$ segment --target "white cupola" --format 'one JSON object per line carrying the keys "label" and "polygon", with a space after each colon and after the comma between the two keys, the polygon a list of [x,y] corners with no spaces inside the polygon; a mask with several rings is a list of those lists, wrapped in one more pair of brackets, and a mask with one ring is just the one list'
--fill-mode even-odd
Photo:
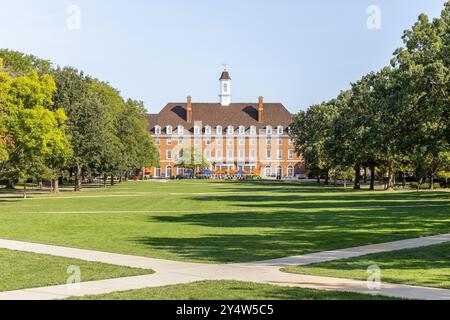
{"label": "white cupola", "polygon": [[219,98],[220,96],[220,102],[222,106],[229,106],[231,103],[231,78],[228,71],[225,68],[220,78],[220,93]]}

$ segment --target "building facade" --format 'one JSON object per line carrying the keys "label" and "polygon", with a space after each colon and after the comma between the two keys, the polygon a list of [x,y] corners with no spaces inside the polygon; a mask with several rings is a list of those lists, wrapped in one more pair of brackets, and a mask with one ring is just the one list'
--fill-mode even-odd
{"label": "building facade", "polygon": [[295,148],[289,137],[288,128],[292,121],[292,116],[286,108],[280,103],[265,103],[263,97],[259,97],[258,103],[233,103],[231,93],[231,76],[225,69],[220,78],[220,103],[195,103],[189,95],[185,103],[168,103],[159,114],[148,114],[150,132],[160,152],[160,168],[148,168],[147,174],[157,178],[168,178],[186,173],[186,167],[202,163],[207,165],[212,172],[231,172],[236,171],[248,173],[257,173],[264,177],[277,177],[292,178],[304,175],[305,171],[303,158],[295,152]]}

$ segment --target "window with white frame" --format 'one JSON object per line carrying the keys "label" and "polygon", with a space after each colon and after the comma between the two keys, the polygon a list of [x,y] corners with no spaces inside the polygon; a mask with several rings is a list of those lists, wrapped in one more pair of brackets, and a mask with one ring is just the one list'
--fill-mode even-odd
{"label": "window with white frame", "polygon": [[179,136],[178,139],[178,143],[179,145],[183,145],[184,143],[184,137],[183,136]]}
{"label": "window with white frame", "polygon": [[256,151],[255,149],[251,149],[250,152],[250,160],[254,161],[255,159],[256,161]]}
{"label": "window with white frame", "polygon": [[272,141],[271,137],[268,137],[266,140],[266,144],[269,145],[273,144],[272,143]]}
{"label": "window with white frame", "polygon": [[233,150],[228,150],[227,153],[227,158],[229,161],[233,161],[233,155],[234,157]]}
{"label": "window with white frame", "polygon": [[257,132],[256,126],[251,126],[250,130],[250,134],[252,135],[256,135],[257,134],[256,130]]}
{"label": "window with white frame", "polygon": [[155,168],[155,177],[160,177],[161,175],[161,168]]}
{"label": "window with white frame", "polygon": [[218,135],[222,135],[223,131],[223,130],[222,126],[217,126],[216,129],[216,134]]}
{"label": "window with white frame", "polygon": [[240,146],[244,146],[245,144],[245,138],[239,138],[239,144]]}
{"label": "window with white frame", "polygon": [[284,129],[283,126],[278,126],[277,131],[278,134],[281,135],[284,133]]}
{"label": "window with white frame", "polygon": [[272,168],[270,166],[266,166],[265,169],[265,176],[269,177],[270,176],[272,175]]}
{"label": "window with white frame", "polygon": [[239,129],[239,133],[240,135],[244,135],[245,133],[245,127],[244,126],[240,126]]}
{"label": "window with white frame", "polygon": [[290,177],[294,177],[295,173],[294,168],[293,166],[288,166],[287,171],[287,176]]}
{"label": "window with white frame", "polygon": [[178,135],[184,135],[184,127],[182,126],[178,126],[177,132],[178,130]]}
{"label": "window with white frame", "polygon": [[272,134],[273,130],[272,131],[272,126],[267,126],[266,129],[266,134]]}
{"label": "window with white frame", "polygon": [[243,149],[239,150],[239,160],[241,161],[245,161],[245,150],[241,150]]}
{"label": "window with white frame", "polygon": [[156,126],[155,129],[155,134],[160,135],[161,133],[161,127],[160,126]]}
{"label": "window with white frame", "polygon": [[252,138],[251,140],[250,138],[250,143],[253,147],[254,145],[255,147],[257,140],[256,138]]}
{"label": "window with white frame", "polygon": [[280,160],[284,157],[283,156],[282,150],[278,150],[277,153],[277,159]]}
{"label": "window with white frame", "polygon": [[288,153],[288,157],[291,161],[294,157],[294,150],[289,150]]}
{"label": "window with white frame", "polygon": [[222,138],[221,137],[217,137],[216,140],[216,145],[222,145]]}
{"label": "window with white frame", "polygon": [[266,159],[268,159],[268,160],[272,158],[272,151],[269,149],[267,149],[266,152]]}
{"label": "window with white frame", "polygon": [[172,151],[171,150],[167,150],[166,154],[166,158],[167,160],[171,160],[172,158]]}
{"label": "window with white frame", "polygon": [[227,133],[227,134],[231,135],[234,134],[234,127],[232,126],[228,126]]}
{"label": "window with white frame", "polygon": [[205,129],[205,133],[206,135],[210,135],[211,133],[211,127],[210,126],[206,126]]}
{"label": "window with white frame", "polygon": [[195,135],[199,135],[201,132],[201,128],[198,126],[194,126],[194,133]]}
{"label": "window with white frame", "polygon": [[172,145],[173,141],[172,137],[168,137],[167,140],[167,144],[168,146]]}
{"label": "window with white frame", "polygon": [[211,138],[209,137],[205,139],[205,144],[207,145],[211,145]]}
{"label": "window with white frame", "polygon": [[169,136],[170,135],[174,132],[173,131],[172,125],[171,127],[170,125],[166,127],[166,132]]}
{"label": "window with white frame", "polygon": [[196,146],[200,146],[200,138],[195,138],[194,141],[194,145]]}
{"label": "window with white frame", "polygon": [[232,138],[228,138],[227,141],[228,146],[232,146],[233,144],[234,139]]}

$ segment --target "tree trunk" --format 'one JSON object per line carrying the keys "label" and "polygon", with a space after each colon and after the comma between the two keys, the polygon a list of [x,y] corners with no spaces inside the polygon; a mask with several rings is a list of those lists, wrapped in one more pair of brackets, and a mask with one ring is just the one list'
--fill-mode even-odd
{"label": "tree trunk", "polygon": [[406,187],[406,172],[403,171],[402,186],[404,190]]}
{"label": "tree trunk", "polygon": [[375,190],[375,164],[374,162],[370,164],[371,177],[370,178],[370,189],[371,191]]}
{"label": "tree trunk", "polygon": [[75,192],[78,192],[82,190],[82,176],[81,167],[79,166],[76,167],[75,178]]}
{"label": "tree trunk", "polygon": [[348,188],[347,187],[347,179],[344,179],[344,189]]}
{"label": "tree trunk", "polygon": [[103,178],[103,187],[106,188],[106,187],[108,176],[105,174]]}
{"label": "tree trunk", "polygon": [[364,167],[364,184],[367,184],[368,178],[368,176],[367,167]]}
{"label": "tree trunk", "polygon": [[58,194],[60,192],[59,185],[59,179],[53,179],[52,182],[52,193]]}
{"label": "tree trunk", "polygon": [[388,167],[388,178],[386,190],[388,190],[392,191],[394,188],[394,166],[393,162],[389,162]]}
{"label": "tree trunk", "polygon": [[330,170],[326,169],[325,176],[325,185],[329,185],[329,181],[330,179],[329,175],[329,171]]}
{"label": "tree trunk", "polygon": [[111,186],[114,186],[115,184],[114,176],[112,174],[111,176]]}
{"label": "tree trunk", "polygon": [[27,190],[26,185],[27,187],[26,181],[24,181],[23,192],[23,198],[26,199],[27,199]]}
{"label": "tree trunk", "polygon": [[7,180],[6,188],[9,189],[15,189],[14,183],[15,182],[11,180]]}
{"label": "tree trunk", "polygon": [[355,180],[354,189],[356,190],[360,190],[361,188],[361,167],[359,164],[355,166]]}
{"label": "tree trunk", "polygon": [[434,190],[434,175],[433,172],[430,176],[430,190]]}

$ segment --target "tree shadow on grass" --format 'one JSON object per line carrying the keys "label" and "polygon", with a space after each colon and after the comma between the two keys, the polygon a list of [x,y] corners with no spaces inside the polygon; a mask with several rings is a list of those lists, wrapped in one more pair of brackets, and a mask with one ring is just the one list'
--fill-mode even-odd
{"label": "tree shadow on grass", "polygon": [[159,250],[170,252],[174,255],[192,261],[222,262],[220,263],[258,261],[323,251],[341,249],[363,245],[374,244],[431,235],[448,232],[450,228],[450,219],[447,213],[434,213],[432,218],[418,212],[413,214],[409,212],[380,209],[374,209],[362,212],[355,211],[337,215],[332,211],[323,211],[319,213],[267,212],[261,213],[253,212],[215,213],[151,216],[148,221],[152,223],[156,222],[183,225],[193,225],[210,228],[218,233],[211,233],[206,236],[193,237],[188,234],[177,237],[146,237],[132,240]]}

